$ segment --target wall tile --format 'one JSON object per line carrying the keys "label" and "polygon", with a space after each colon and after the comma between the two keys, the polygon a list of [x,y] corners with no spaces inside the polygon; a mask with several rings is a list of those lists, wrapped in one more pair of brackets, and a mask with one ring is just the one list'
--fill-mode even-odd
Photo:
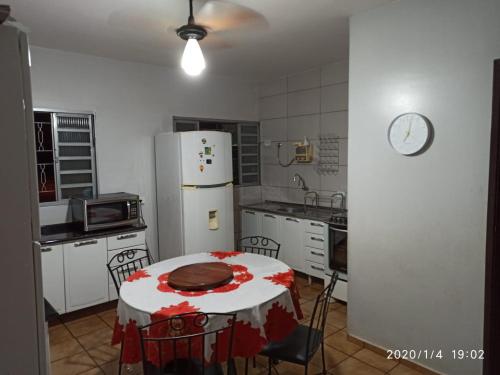
{"label": "wall tile", "polygon": [[278,164],[277,155],[277,148],[278,142],[271,142],[273,143],[269,146],[264,145],[264,143],[261,143],[261,162],[264,166],[265,165],[269,164],[276,165]]}
{"label": "wall tile", "polygon": [[262,199],[265,200],[270,200],[277,201],[288,202],[288,190],[287,188],[283,188],[267,186],[263,186],[262,189]]}
{"label": "wall tile", "polygon": [[308,165],[293,165],[288,168],[288,186],[292,188],[298,188],[297,182],[294,182],[293,179],[294,174],[297,173],[301,175],[304,179],[306,183],[310,190],[318,190],[321,188],[320,181],[320,176],[317,172],[314,166]]}
{"label": "wall tile", "polygon": [[309,90],[300,91],[289,93],[287,96],[287,100],[288,116],[293,116],[320,113],[320,89],[311,89]]}
{"label": "wall tile", "polygon": [[286,82],[286,78],[282,78],[268,83],[261,84],[259,87],[259,97],[263,97],[272,96],[274,95],[286,93],[287,86]]}
{"label": "wall tile", "polygon": [[321,191],[342,191],[347,192],[347,166],[339,166],[339,172],[337,175],[329,174],[321,175],[320,179]]}
{"label": "wall tile", "polygon": [[287,180],[287,173],[286,169],[280,166],[272,165],[267,165],[262,171],[262,184],[264,185],[278,187],[288,187]]}
{"label": "wall tile", "polygon": [[299,90],[309,89],[314,88],[320,87],[321,79],[321,73],[320,69],[313,69],[290,76],[288,78],[287,88],[288,92]]}
{"label": "wall tile", "polygon": [[346,139],[340,139],[339,142],[339,164],[344,166],[348,165],[348,159],[347,161],[348,155],[348,140]]}
{"label": "wall tile", "polygon": [[327,65],[323,66],[321,69],[321,84],[322,86],[334,84],[339,83],[343,83],[348,81],[349,69],[349,64],[348,59],[344,61],[337,62]]}
{"label": "wall tile", "polygon": [[321,88],[321,112],[344,111],[348,109],[348,87],[347,82],[343,84],[339,84],[327,86]]}
{"label": "wall tile", "polygon": [[260,126],[260,132],[261,140],[281,141],[285,141],[287,138],[287,118],[278,118],[280,119],[265,120],[261,121]]}
{"label": "wall tile", "polygon": [[288,198],[289,202],[301,204],[305,203],[304,202],[304,194],[307,193],[303,190],[298,188],[289,188],[288,191]]}
{"label": "wall tile", "polygon": [[340,112],[336,112],[322,113],[320,123],[320,134],[333,134],[338,137],[343,138],[348,138],[348,111],[342,111]]}
{"label": "wall tile", "polygon": [[320,115],[318,114],[304,116],[292,117],[288,119],[287,132],[287,139],[294,141],[303,140],[304,136],[310,139],[319,139],[320,121]]}
{"label": "wall tile", "polygon": [[259,186],[246,186],[238,188],[239,204],[249,204],[256,203],[261,201],[261,187]]}
{"label": "wall tile", "polygon": [[260,108],[260,116],[261,120],[286,117],[286,110],[287,106],[286,95],[278,95],[269,97],[261,98],[259,102]]}

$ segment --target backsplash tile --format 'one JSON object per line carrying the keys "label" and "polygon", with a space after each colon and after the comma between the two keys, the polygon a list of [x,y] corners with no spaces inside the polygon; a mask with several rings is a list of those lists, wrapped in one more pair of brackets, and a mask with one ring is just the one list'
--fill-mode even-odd
{"label": "backsplash tile", "polygon": [[348,108],[348,86],[347,82],[342,84],[338,84],[327,86],[321,87],[321,112],[342,111],[346,111]]}
{"label": "backsplash tile", "polygon": [[320,127],[320,116],[321,115],[317,114],[310,115],[293,117],[288,118],[287,125],[287,139],[290,140],[302,141],[304,137],[311,139],[319,139]]}
{"label": "backsplash tile", "polygon": [[337,62],[330,64],[326,65],[321,68],[321,85],[323,86],[340,83],[348,82],[349,70],[349,64],[348,59],[344,61]]}
{"label": "backsplash tile", "polygon": [[321,114],[320,125],[320,134],[332,134],[340,138],[348,138],[348,111],[341,111],[339,112],[330,112]]}
{"label": "backsplash tile", "polygon": [[286,101],[287,95],[276,95],[278,96],[265,97],[260,99],[259,105],[260,117],[261,120],[268,119],[273,119],[277,118],[286,117],[287,99]]}
{"label": "backsplash tile", "polygon": [[265,120],[261,120],[261,128],[260,130],[261,140],[266,141],[264,140],[279,141],[283,141],[287,140],[287,118],[277,118],[279,119]]}
{"label": "backsplash tile", "polygon": [[319,113],[320,109],[320,89],[318,88],[313,89],[293,92],[287,94],[287,111],[288,117],[312,114]]}
{"label": "backsplash tile", "polygon": [[320,69],[313,69],[289,76],[287,80],[287,84],[288,92],[307,89],[316,88],[320,87],[321,81],[321,73]]}
{"label": "backsplash tile", "polygon": [[286,78],[282,78],[274,81],[273,81],[260,85],[259,90],[259,95],[262,99],[262,97],[272,96],[280,94],[286,93],[287,87],[287,85]]}

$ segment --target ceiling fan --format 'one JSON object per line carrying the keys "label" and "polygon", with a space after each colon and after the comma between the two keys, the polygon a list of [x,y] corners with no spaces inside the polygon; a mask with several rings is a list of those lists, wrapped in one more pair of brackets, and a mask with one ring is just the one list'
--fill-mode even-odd
{"label": "ceiling fan", "polygon": [[[179,37],[187,41],[184,54],[188,63],[188,56],[198,56],[198,64],[190,71],[192,75],[201,74],[204,65],[200,62],[203,55],[198,42],[203,39],[203,49],[212,50],[230,48],[253,31],[267,29],[270,25],[261,13],[238,3],[244,3],[240,0],[148,0],[133,6],[114,10],[108,17],[108,24],[113,27],[119,28],[123,31],[121,35],[128,35],[133,38],[137,37],[143,43],[154,43],[155,48],[175,47],[179,41]],[[179,27],[185,20],[187,9],[189,11],[187,24]]]}

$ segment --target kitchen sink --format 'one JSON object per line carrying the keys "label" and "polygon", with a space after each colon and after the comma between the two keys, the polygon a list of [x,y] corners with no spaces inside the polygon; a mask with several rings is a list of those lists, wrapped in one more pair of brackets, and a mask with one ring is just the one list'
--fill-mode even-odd
{"label": "kitchen sink", "polygon": [[290,213],[305,213],[305,212],[304,208],[300,207],[280,207],[282,208],[278,208],[278,211]]}

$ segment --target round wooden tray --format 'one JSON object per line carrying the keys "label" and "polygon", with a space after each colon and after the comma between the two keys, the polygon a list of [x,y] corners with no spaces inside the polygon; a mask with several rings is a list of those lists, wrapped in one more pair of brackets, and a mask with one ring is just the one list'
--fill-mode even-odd
{"label": "round wooden tray", "polygon": [[198,263],[180,267],[171,272],[168,278],[168,284],[174,289],[186,291],[199,291],[213,289],[231,282],[233,278],[233,272],[230,266],[221,262],[207,262],[205,263]]}

